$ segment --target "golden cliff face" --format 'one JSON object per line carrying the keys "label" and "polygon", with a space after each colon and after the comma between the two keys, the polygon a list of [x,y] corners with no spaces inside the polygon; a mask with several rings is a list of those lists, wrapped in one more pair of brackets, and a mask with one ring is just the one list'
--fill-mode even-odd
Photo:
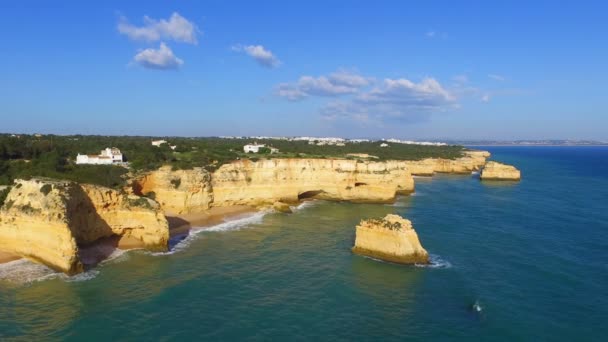
{"label": "golden cliff face", "polygon": [[312,198],[358,202],[392,202],[397,193],[408,193],[414,190],[413,178],[403,162],[397,161],[374,162],[339,159],[268,159],[255,162],[247,160],[240,160],[222,166],[212,174],[213,206],[248,205],[261,205],[272,204],[277,201],[290,203],[305,198]]}
{"label": "golden cliff face", "polygon": [[413,229],[410,221],[397,215],[390,214],[381,219],[362,220],[360,224],[356,227],[356,235],[355,244],[352,250],[354,253],[396,263],[411,264],[418,263],[425,264],[429,263],[429,257],[427,252],[422,246],[414,229]]}
{"label": "golden cliff face", "polygon": [[513,166],[492,161],[491,161],[486,164],[481,172],[480,177],[481,180],[504,180],[517,181],[521,179],[521,175],[520,171]]}
{"label": "golden cliff face", "polygon": [[431,176],[435,173],[469,173],[480,170],[486,162],[486,159],[490,157],[490,153],[486,151],[464,151],[462,157],[455,159],[430,158],[414,161],[403,161],[413,175],[424,176]]}
{"label": "golden cliff face", "polygon": [[133,196],[129,197],[114,190],[96,186],[85,185],[81,186],[72,182],[55,181],[35,179],[29,181],[17,180],[7,197],[4,205],[0,210],[0,250],[22,256],[68,274],[74,274],[83,271],[83,266],[78,256],[79,246],[93,242],[100,238],[116,235],[138,238],[147,248],[155,250],[166,250],[169,236],[168,224],[165,218],[150,200]]}
{"label": "golden cliff face", "polygon": [[76,239],[72,232],[68,215],[70,202],[75,195],[71,188],[71,183],[61,182],[18,181],[9,193],[3,206],[0,210],[0,249],[9,252],[22,256],[68,274],[74,274],[82,271],[83,267],[78,258],[78,248]]}
{"label": "golden cliff face", "polygon": [[210,174],[202,168],[195,168],[191,170],[180,170],[172,171],[170,166],[166,166],[151,172],[141,178],[135,181],[136,193],[145,195],[153,191],[155,200],[158,201],[164,211],[169,214],[180,214],[194,212],[200,212],[209,208],[210,204],[213,200],[213,196],[210,186]]}
{"label": "golden cliff face", "polygon": [[168,223],[157,202],[144,197],[132,195],[126,195],[115,190],[99,186],[85,184],[81,186],[93,206],[92,219],[87,221],[87,230],[78,230],[78,243],[90,243],[100,238],[115,235],[131,237],[141,241],[147,249],[165,251],[168,245],[169,235]]}

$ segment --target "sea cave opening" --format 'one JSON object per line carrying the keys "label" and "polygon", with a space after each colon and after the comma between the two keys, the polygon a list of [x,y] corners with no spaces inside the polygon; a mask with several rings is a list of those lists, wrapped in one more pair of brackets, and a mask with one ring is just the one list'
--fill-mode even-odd
{"label": "sea cave opening", "polygon": [[307,191],[299,194],[298,196],[298,200],[309,199],[314,198],[319,195],[325,192],[322,190],[313,190],[311,191]]}

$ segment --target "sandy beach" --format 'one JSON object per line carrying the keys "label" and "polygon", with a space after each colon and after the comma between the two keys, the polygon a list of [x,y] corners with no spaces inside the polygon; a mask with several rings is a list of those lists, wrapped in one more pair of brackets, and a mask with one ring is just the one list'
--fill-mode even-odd
{"label": "sandy beach", "polygon": [[246,214],[248,214],[256,212],[256,208],[250,206],[240,205],[241,206],[218,207],[214,207],[207,210],[205,212],[185,214],[172,216],[166,216],[169,223],[170,233],[172,236],[184,233],[188,231],[194,227],[199,228],[207,227],[219,224],[228,220],[236,218]]}
{"label": "sandy beach", "polygon": [[[192,227],[200,228],[209,227],[248,214],[256,212],[256,208],[249,206],[230,206],[228,207],[214,207],[204,212],[167,216],[171,236],[187,233]],[[86,264],[95,264],[105,259],[117,248],[123,250],[137,249],[146,247],[139,240],[128,236],[121,237],[115,236],[103,238],[88,246],[84,246],[80,248],[80,254]],[[5,252],[0,251],[0,264],[20,259],[20,256]]]}

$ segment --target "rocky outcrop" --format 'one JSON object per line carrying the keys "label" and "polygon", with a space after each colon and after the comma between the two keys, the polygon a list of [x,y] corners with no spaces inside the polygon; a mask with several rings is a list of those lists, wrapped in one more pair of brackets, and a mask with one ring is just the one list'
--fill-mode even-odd
{"label": "rocky outcrop", "polygon": [[486,159],[490,157],[490,152],[485,151],[470,150],[472,151],[463,151],[463,156],[455,159],[434,158],[430,158],[414,161],[404,161],[405,164],[410,171],[412,175],[423,176],[431,176],[436,173],[460,173],[465,174],[480,170],[486,162]]}
{"label": "rocky outcrop", "polygon": [[149,196],[158,201],[164,211],[169,214],[180,214],[203,211],[209,208],[213,199],[213,194],[211,190],[211,176],[204,168],[195,168],[191,170],[172,170],[170,166],[166,166],[154,171],[150,172],[134,181],[134,189],[136,194]]}
{"label": "rocky outcrop", "polygon": [[519,170],[513,166],[493,161],[489,161],[483,168],[480,175],[480,180],[502,180],[517,181],[521,179],[521,174]]}
{"label": "rocky outcrop", "polygon": [[429,257],[427,252],[422,246],[414,229],[410,221],[397,215],[390,214],[381,219],[373,219],[363,220],[356,228],[355,246],[351,249],[354,253],[387,261],[405,264],[425,264],[429,263]]}
{"label": "rocky outcrop", "polygon": [[288,203],[293,203],[306,198],[380,203],[393,201],[397,193],[408,193],[414,190],[413,178],[402,161],[387,161],[381,162],[340,159],[267,159],[255,162],[248,160],[239,160],[222,166],[212,174],[211,180],[213,192],[213,206],[250,205],[270,205],[278,201]]}
{"label": "rocky outcrop", "polygon": [[155,250],[166,250],[169,236],[167,221],[154,201],[136,196],[123,194],[111,189],[96,186],[82,185],[73,182],[35,179],[31,180],[16,180],[0,211],[0,250],[16,254],[46,265],[56,270],[71,274],[79,273],[84,269],[79,257],[79,246],[91,243],[101,238],[115,235],[132,237],[141,241],[147,248]]}
{"label": "rocky outcrop", "polygon": [[169,236],[168,223],[157,202],[148,198],[125,194],[109,188],[91,185],[81,185],[92,206],[93,211],[83,226],[88,228],[77,230],[77,242],[82,243],[90,243],[100,238],[115,235],[134,238],[140,241],[146,249],[163,251],[167,249]]}

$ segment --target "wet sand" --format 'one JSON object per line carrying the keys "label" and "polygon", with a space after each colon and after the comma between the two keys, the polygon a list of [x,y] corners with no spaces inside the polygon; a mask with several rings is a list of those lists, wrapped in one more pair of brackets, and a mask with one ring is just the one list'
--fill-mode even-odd
{"label": "wet sand", "polygon": [[171,216],[166,216],[169,223],[171,237],[172,236],[185,233],[194,227],[199,228],[203,228],[213,226],[229,220],[237,218],[243,215],[253,213],[257,211],[256,208],[249,206],[242,205],[240,206],[218,207],[214,207],[204,212],[198,213],[193,213]]}

